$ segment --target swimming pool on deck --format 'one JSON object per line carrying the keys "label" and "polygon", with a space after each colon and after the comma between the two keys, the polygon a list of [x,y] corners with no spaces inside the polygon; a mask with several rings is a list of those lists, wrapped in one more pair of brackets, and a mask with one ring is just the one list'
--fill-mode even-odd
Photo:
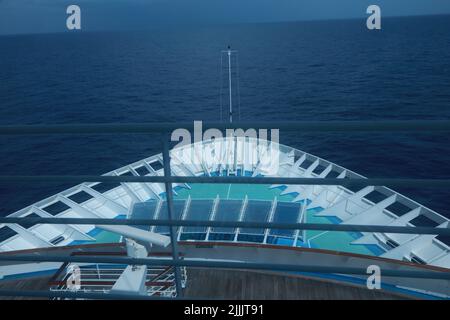
{"label": "swimming pool on deck", "polygon": [[[270,220],[279,223],[297,223],[301,210],[301,202],[293,202],[298,193],[282,194],[286,187],[271,187],[270,185],[252,184],[191,184],[187,186],[178,186],[174,188],[174,218],[179,219],[229,221],[265,222]],[[180,231],[179,240],[237,241],[324,249],[375,256],[379,256],[385,252],[382,248],[376,245],[358,244],[352,244],[353,241],[363,236],[360,232],[342,232],[307,230],[306,231],[273,229],[268,230],[251,228],[243,228],[239,230],[235,228],[205,227],[182,227]],[[156,200],[150,200],[144,203],[136,204],[131,217],[143,219],[148,218],[167,219],[167,204],[164,200],[159,208]],[[338,224],[342,222],[338,217],[322,217],[316,215],[324,208],[317,207],[305,210],[304,214],[308,223],[328,223]],[[120,242],[120,235],[94,227],[88,234],[96,239],[96,243]],[[169,228],[164,226],[151,227],[147,226],[139,226],[145,229],[164,234],[169,233]],[[217,197],[220,200],[214,210],[214,203]],[[71,244],[89,243],[89,241],[78,241]],[[274,198],[277,202],[274,210],[272,210]],[[165,194],[161,193],[161,198],[165,200]],[[126,218],[121,215],[115,218]],[[243,202],[247,202],[244,209]]]}

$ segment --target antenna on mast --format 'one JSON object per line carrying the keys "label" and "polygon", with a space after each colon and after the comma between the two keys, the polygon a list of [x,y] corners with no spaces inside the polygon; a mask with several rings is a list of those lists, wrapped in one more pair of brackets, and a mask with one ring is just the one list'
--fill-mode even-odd
{"label": "antenna on mast", "polygon": [[232,88],[232,78],[231,61],[231,57],[233,53],[237,53],[237,51],[233,50],[231,50],[231,47],[232,46],[228,45],[227,50],[222,51],[222,53],[225,53],[228,57],[228,72],[229,100],[229,122],[232,123],[233,121],[233,107]]}
{"label": "antenna on mast", "polygon": [[232,114],[233,110],[232,107],[232,88],[231,69],[231,53],[232,53],[230,45],[228,45],[228,51],[227,49],[228,59],[228,66],[229,84],[229,115],[230,123],[232,123]]}

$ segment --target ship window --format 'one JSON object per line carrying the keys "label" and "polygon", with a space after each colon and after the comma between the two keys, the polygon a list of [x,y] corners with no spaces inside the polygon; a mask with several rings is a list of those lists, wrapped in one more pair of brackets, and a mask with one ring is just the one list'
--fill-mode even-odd
{"label": "ship window", "polygon": [[407,213],[411,211],[412,209],[405,205],[399,202],[394,202],[394,203],[387,207],[385,208],[388,210],[393,213],[397,216],[402,216]]}
{"label": "ship window", "polygon": [[422,227],[435,227],[439,224],[434,221],[423,215],[420,215],[410,221],[411,224],[415,226]]}
{"label": "ship window", "polygon": [[156,161],[150,164],[150,166],[156,171],[158,171],[163,168],[163,165],[158,161]]}
{"label": "ship window", "polygon": [[140,176],[144,176],[150,173],[148,169],[144,166],[140,166],[140,167],[135,168],[135,170]]}
{"label": "ship window", "polygon": [[313,163],[314,162],[308,159],[305,159],[300,166],[301,168],[306,169],[312,165]]}
{"label": "ship window", "polygon": [[65,240],[65,238],[63,236],[59,236],[50,241],[53,245],[55,245]]}
{"label": "ship window", "polygon": [[304,155],[296,154],[295,154],[294,157],[294,163],[295,163]]}
{"label": "ship window", "polygon": [[440,235],[435,238],[440,241],[450,247],[450,236],[448,236]]}
{"label": "ship window", "polygon": [[313,173],[318,175],[322,173],[326,168],[325,166],[319,164],[313,171]]}
{"label": "ship window", "polygon": [[399,245],[398,243],[392,240],[388,239],[386,242],[386,243],[389,247],[394,248],[398,247]]}
{"label": "ship window", "polygon": [[79,192],[74,194],[68,197],[71,200],[79,204],[80,204],[94,197],[91,196],[91,195],[86,192],[82,191]]}
{"label": "ship window", "polygon": [[59,201],[41,209],[52,215],[56,215],[60,213],[69,209],[70,209],[70,207],[63,203]]}
{"label": "ship window", "polygon": [[[362,188],[361,186],[356,184],[357,183],[351,183],[346,185],[343,187],[355,193],[361,190]],[[347,179],[351,181],[352,180],[348,177],[345,177],[345,179]]]}
{"label": "ship window", "polygon": [[134,176],[132,172],[130,171],[125,171],[127,172],[120,173],[119,176]]}
{"label": "ship window", "polygon": [[366,199],[373,202],[374,203],[378,203],[387,198],[387,196],[376,190],[375,190],[363,197]]}
{"label": "ship window", "polygon": [[411,262],[424,265],[427,263],[425,261],[416,256],[411,256]]}
{"label": "ship window", "polygon": [[332,170],[327,174],[326,178],[330,178],[331,179],[336,178],[338,177],[340,173],[336,171]]}
{"label": "ship window", "polygon": [[7,226],[3,226],[5,227],[0,228],[0,242],[2,242],[12,237],[18,233],[9,227]]}
{"label": "ship window", "polygon": [[[26,222],[23,222],[19,223],[23,228],[28,229],[36,224],[34,223]],[[29,218],[40,218],[40,216],[34,213],[32,213],[30,214],[24,217]]]}
{"label": "ship window", "polygon": [[92,185],[92,189],[96,190],[97,192],[104,193],[117,187],[120,186],[120,183],[100,183],[93,186]]}

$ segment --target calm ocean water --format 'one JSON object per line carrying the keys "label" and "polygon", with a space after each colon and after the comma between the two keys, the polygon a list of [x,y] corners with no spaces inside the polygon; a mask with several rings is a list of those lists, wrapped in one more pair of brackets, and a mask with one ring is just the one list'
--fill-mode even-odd
{"label": "calm ocean water", "polygon": [[[384,19],[382,32],[368,32],[363,20],[175,28],[123,33],[65,33],[61,34],[6,36],[0,37],[0,125],[17,124],[103,123],[220,120],[220,51],[230,44],[239,51],[241,120],[365,120],[450,119],[450,16],[425,17]],[[281,142],[322,157],[369,177],[450,178],[450,137],[440,134],[309,134],[300,132],[293,134],[281,133]],[[0,174],[100,174],[161,151],[160,137],[137,135],[96,135],[35,136],[0,137]],[[37,185],[0,185],[0,215],[5,215],[61,190],[66,186],[41,183]],[[410,188],[397,190],[450,218],[450,198],[448,190]]]}

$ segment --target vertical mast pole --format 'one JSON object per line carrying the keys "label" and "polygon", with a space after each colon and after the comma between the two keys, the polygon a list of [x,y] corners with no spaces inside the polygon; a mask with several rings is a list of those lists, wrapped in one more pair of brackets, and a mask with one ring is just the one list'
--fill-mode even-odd
{"label": "vertical mast pole", "polygon": [[230,123],[232,123],[232,111],[233,113],[232,104],[232,88],[231,69],[231,48],[232,47],[228,46],[228,52],[227,50],[228,56],[228,66],[229,84],[229,115]]}

